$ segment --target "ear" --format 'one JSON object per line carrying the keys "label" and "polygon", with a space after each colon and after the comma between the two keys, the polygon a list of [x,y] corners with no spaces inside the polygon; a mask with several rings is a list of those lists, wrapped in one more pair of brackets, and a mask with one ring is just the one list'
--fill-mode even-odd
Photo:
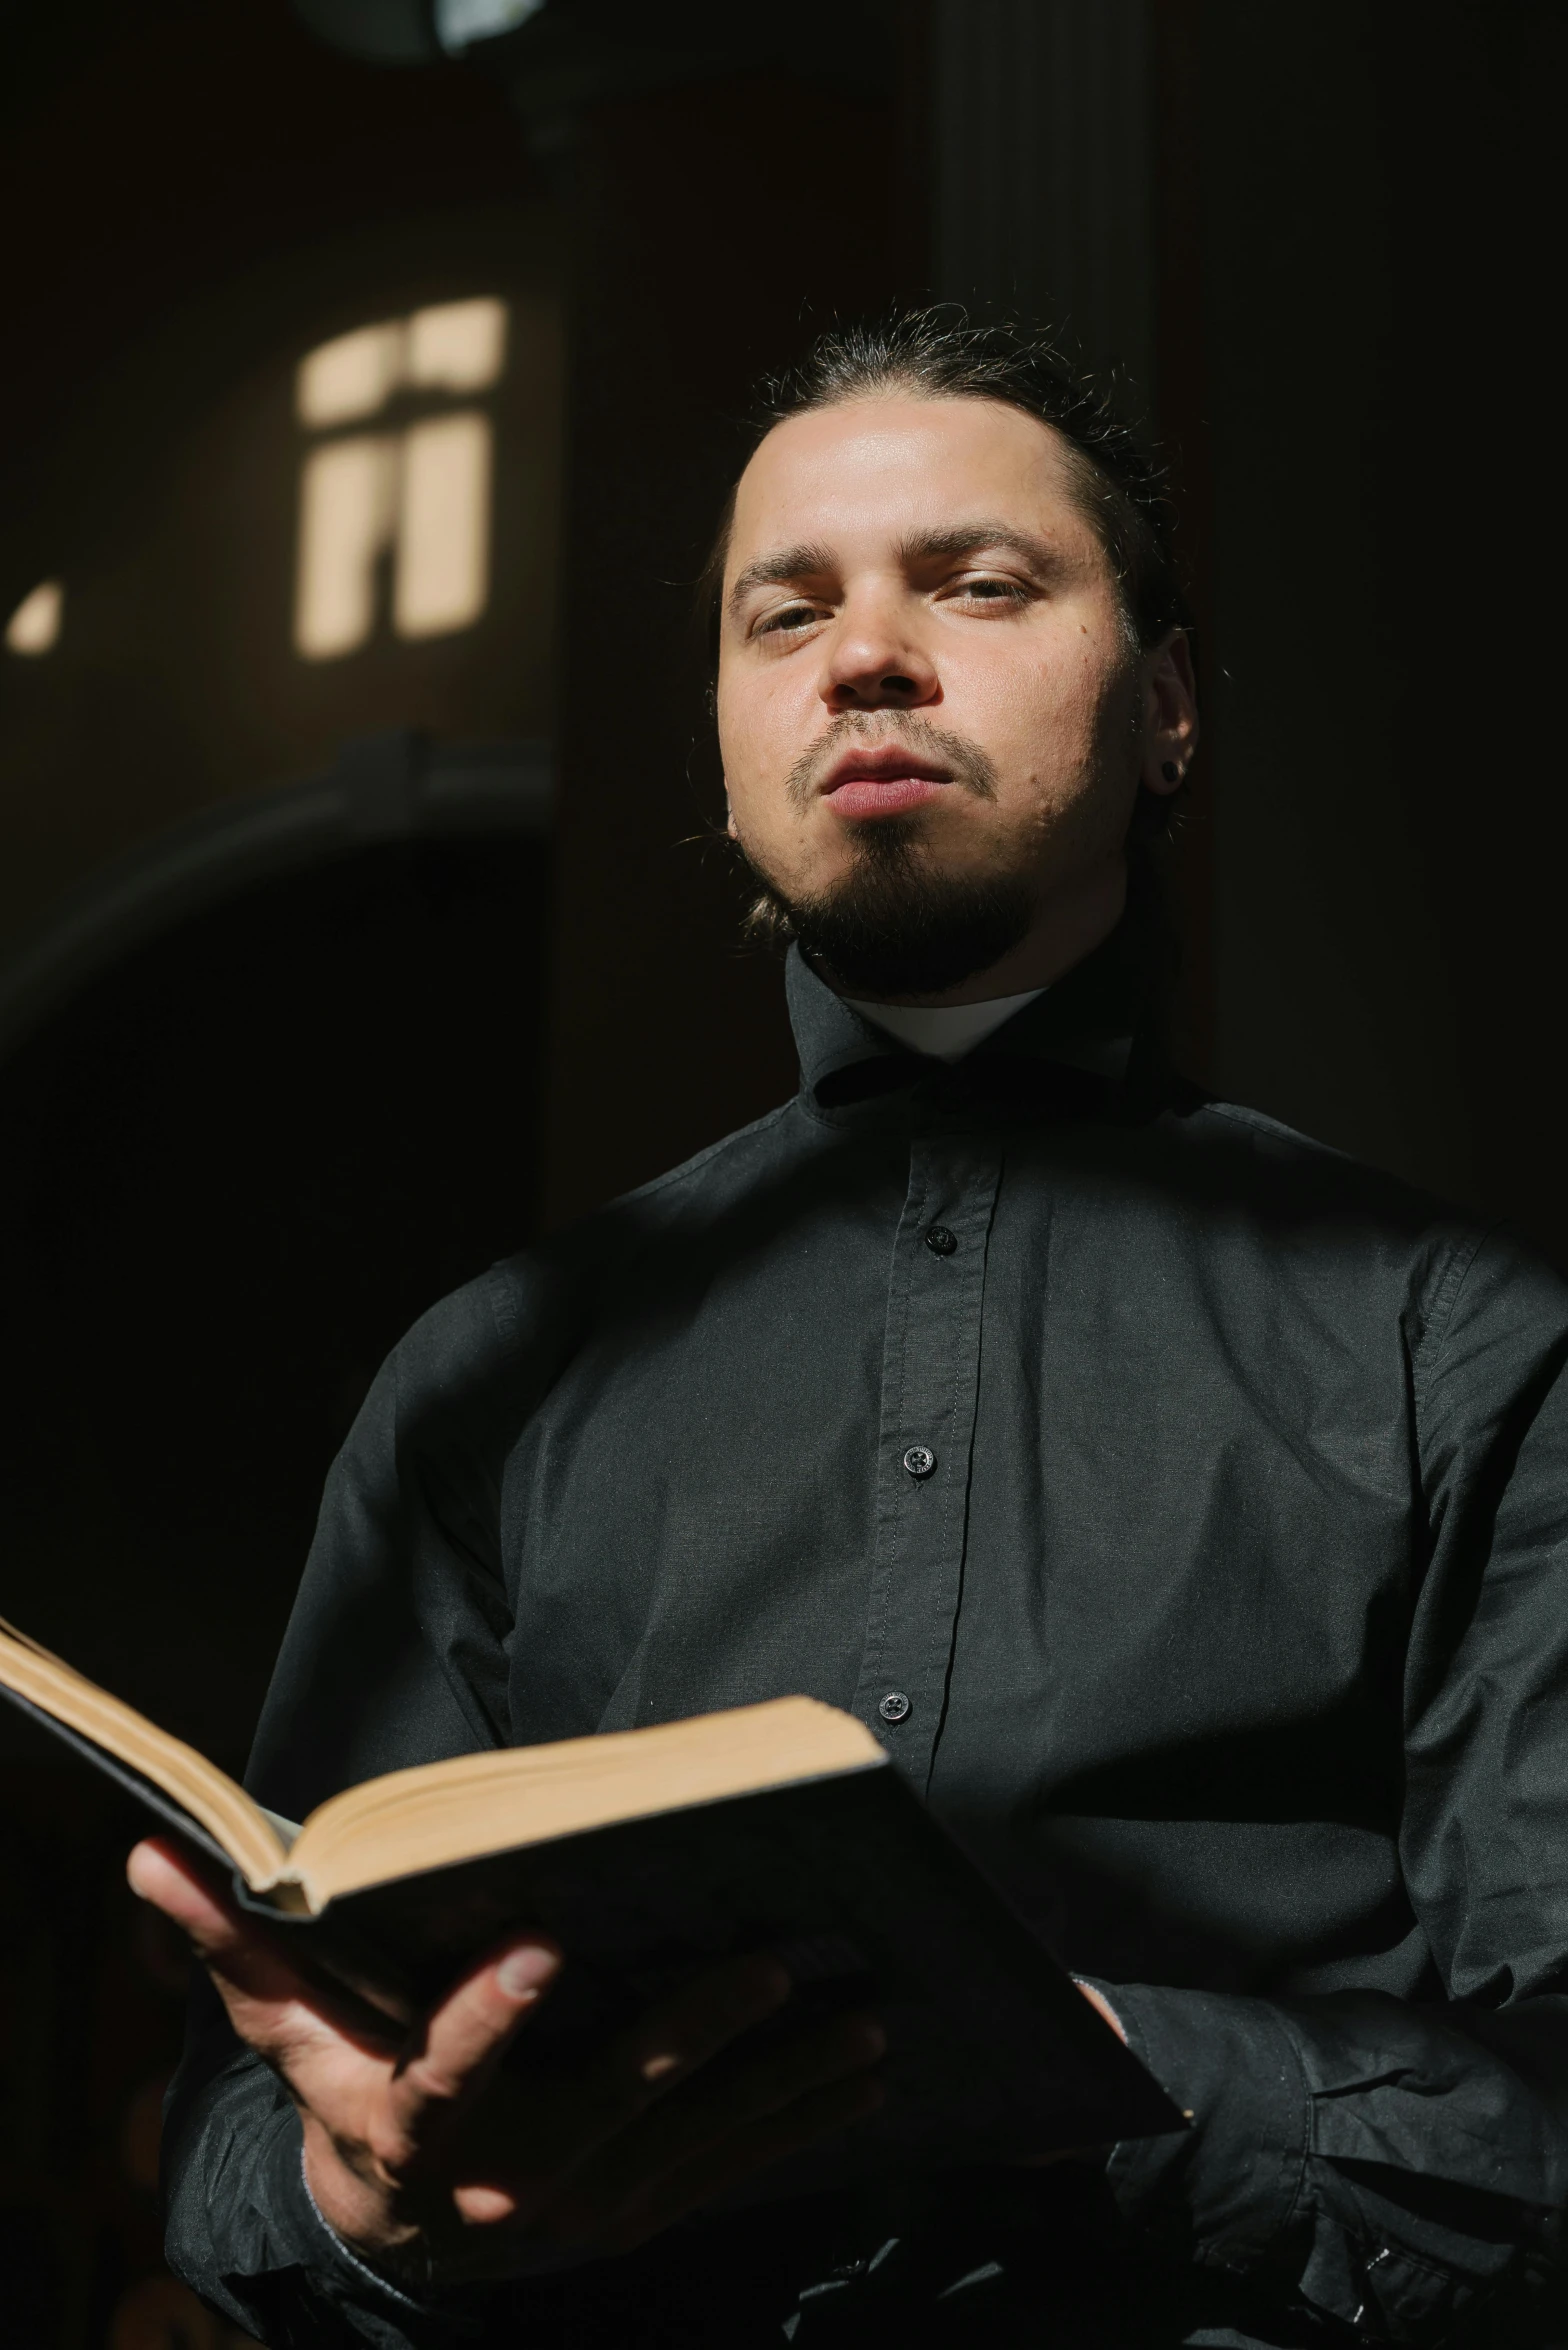
{"label": "ear", "polygon": [[1184,630],[1173,630],[1145,660],[1140,783],[1151,792],[1165,797],[1181,788],[1198,745],[1199,731],[1195,676],[1189,638]]}
{"label": "ear", "polygon": [[731,840],[738,840],[738,832],[728,791],[726,785],[725,800],[726,814],[725,825],[726,833]]}

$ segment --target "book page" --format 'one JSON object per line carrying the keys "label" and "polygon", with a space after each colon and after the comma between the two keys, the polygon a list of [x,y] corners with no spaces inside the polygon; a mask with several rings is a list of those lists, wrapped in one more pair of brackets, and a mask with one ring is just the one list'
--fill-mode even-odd
{"label": "book page", "polygon": [[810,1698],[794,1697],[643,1729],[463,1756],[387,1775],[337,1794],[310,1816],[292,1849],[289,1862],[315,1912],[339,1893],[618,1822],[847,1771],[886,1766],[889,1757],[873,1735],[853,1717]]}
{"label": "book page", "polygon": [[227,1853],[253,1890],[263,1893],[287,1874],[285,1845],[253,1800],[217,1766],[0,1620],[0,1680],[40,1709],[145,1777],[187,1811]]}

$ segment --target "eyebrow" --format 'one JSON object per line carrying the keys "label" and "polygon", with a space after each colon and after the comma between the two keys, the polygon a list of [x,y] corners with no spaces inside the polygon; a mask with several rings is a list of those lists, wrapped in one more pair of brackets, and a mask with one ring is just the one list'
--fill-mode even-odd
{"label": "eyebrow", "polygon": [[[1047,573],[1060,567],[1061,554],[1047,541],[996,520],[985,518],[906,535],[899,543],[899,557],[906,563],[956,557],[984,548],[1002,549],[1017,556],[1037,572]],[[820,542],[805,542],[757,559],[738,574],[727,600],[731,612],[738,610],[749,594],[760,587],[786,585],[833,571],[837,560],[832,550]]]}
{"label": "eyebrow", "polygon": [[748,595],[758,587],[786,584],[832,571],[835,566],[835,558],[831,550],[819,542],[799,544],[758,559],[739,573],[730,591],[728,602],[731,611],[736,610]]}
{"label": "eyebrow", "polygon": [[971,553],[982,547],[1006,550],[1043,573],[1059,568],[1062,560],[1059,550],[1046,540],[990,517],[908,535],[900,544],[900,553],[905,561],[951,557]]}

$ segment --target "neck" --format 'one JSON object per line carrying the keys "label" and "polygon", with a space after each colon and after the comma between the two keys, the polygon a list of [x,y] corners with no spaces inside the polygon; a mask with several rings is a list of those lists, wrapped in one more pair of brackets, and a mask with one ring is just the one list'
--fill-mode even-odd
{"label": "neck", "polygon": [[1071,893],[1043,900],[1023,938],[995,963],[941,994],[897,997],[854,991],[858,1000],[924,1007],[961,1006],[1039,990],[1052,985],[1102,944],[1121,918],[1126,905],[1127,877],[1125,861],[1118,855],[1075,884]]}

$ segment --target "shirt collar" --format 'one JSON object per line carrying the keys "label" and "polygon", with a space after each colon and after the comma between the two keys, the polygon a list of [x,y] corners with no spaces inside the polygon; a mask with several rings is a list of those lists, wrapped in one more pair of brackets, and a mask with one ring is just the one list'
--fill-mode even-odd
{"label": "shirt collar", "polygon": [[[1147,963],[1134,925],[1125,919],[1098,949],[1051,987],[1031,999],[966,1055],[958,1070],[1004,1075],[994,1063],[1050,1063],[1094,1073],[1120,1093],[1136,1088],[1141,1098],[1159,1057],[1152,1049]],[[793,945],[787,958],[786,983],[789,1011],[801,1066],[803,1093],[816,1107],[834,1109],[955,1072],[899,1042],[830,989]]]}

